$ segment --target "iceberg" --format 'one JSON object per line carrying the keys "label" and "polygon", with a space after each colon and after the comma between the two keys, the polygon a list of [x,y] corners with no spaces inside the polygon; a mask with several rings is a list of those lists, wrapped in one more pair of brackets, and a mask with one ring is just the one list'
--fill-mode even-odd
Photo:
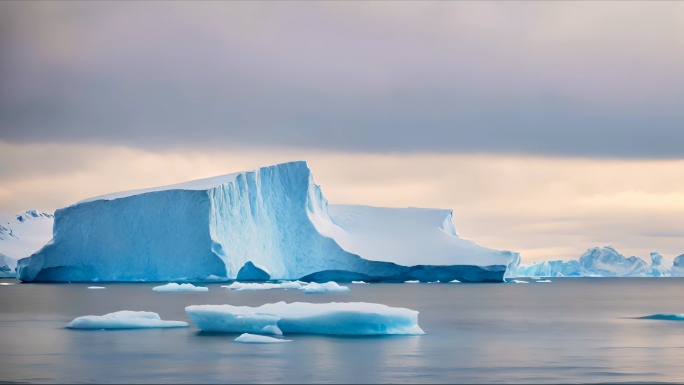
{"label": "iceberg", "polygon": [[[642,276],[646,275],[649,270],[649,265],[642,259],[635,256],[626,257],[610,246],[591,248],[581,255],[579,260],[572,260],[565,262],[559,260],[555,261],[546,261],[529,265],[520,265],[517,271],[518,277],[629,277]],[[658,261],[658,256],[662,257],[656,252],[651,254],[654,261]],[[660,271],[664,271],[670,268],[666,267]]]}
{"label": "iceberg", "polygon": [[78,317],[65,326],[72,329],[108,330],[123,329],[169,328],[188,327],[188,323],[181,321],[166,321],[162,320],[157,313],[141,311],[120,311],[100,316],[86,316]]}
{"label": "iceberg", "polygon": [[29,256],[40,249],[52,236],[52,229],[54,218],[52,214],[45,213],[34,210],[29,210],[25,212],[11,217],[4,216],[0,216],[0,277],[12,277],[16,276],[16,269],[18,260]]}
{"label": "iceberg", "polygon": [[291,340],[280,339],[261,335],[256,335],[247,333],[243,333],[233,341],[243,343],[252,343],[265,344],[280,343],[291,342]]}
{"label": "iceberg", "polygon": [[87,289],[105,289],[105,287],[99,286],[91,286],[87,287]]}
{"label": "iceberg", "polygon": [[299,288],[308,294],[317,293],[335,293],[348,292],[351,290],[345,286],[341,286],[332,281],[320,284],[313,282]]}
{"label": "iceberg", "polygon": [[299,280],[310,282],[345,281],[385,282],[424,281],[503,282],[505,277],[515,276],[520,259],[518,253],[485,248],[458,236],[454,227],[452,210],[410,208],[386,208],[352,205],[330,205],[315,182],[306,162],[298,161],[179,184],[110,194],[84,200],[55,212],[53,238],[40,250],[18,262],[18,279],[27,282],[54,281],[153,281],[258,280]]}
{"label": "iceberg", "polygon": [[664,320],[679,321],[684,321],[684,314],[653,314],[655,315],[651,315],[642,317],[638,317],[638,318],[643,319]]}
{"label": "iceberg", "polygon": [[291,303],[280,302],[273,304],[267,304],[257,307],[222,305],[195,305],[184,308],[191,320],[204,332],[250,333],[259,334],[285,334],[298,333],[340,335],[376,335],[395,334],[414,335],[425,334],[418,324],[418,311],[402,308],[394,308],[379,304],[367,303]]}
{"label": "iceberg", "polygon": [[352,281],[352,284],[368,284],[367,282],[361,281]]}
{"label": "iceberg", "polygon": [[209,290],[207,287],[201,287],[195,286],[189,283],[178,284],[176,283],[170,283],[165,285],[154,287],[152,291],[163,292],[205,292]]}
{"label": "iceberg", "polygon": [[684,277],[684,254],[677,256],[673,261],[673,265],[671,271],[671,276],[676,277]]}
{"label": "iceberg", "polygon": [[276,289],[298,289],[302,288],[302,284],[298,282],[294,281],[295,282],[269,283],[245,283],[235,282],[230,285],[221,286],[222,288],[226,288],[235,291],[254,291]]}
{"label": "iceberg", "polygon": [[647,276],[657,277],[661,277],[670,276],[673,265],[673,261],[666,260],[659,252],[655,251],[650,253],[651,261],[651,265],[646,273]]}

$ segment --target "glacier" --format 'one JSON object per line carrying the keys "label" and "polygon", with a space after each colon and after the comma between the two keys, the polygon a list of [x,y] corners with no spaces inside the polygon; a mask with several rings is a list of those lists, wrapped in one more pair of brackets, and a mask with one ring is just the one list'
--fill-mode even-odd
{"label": "glacier", "polygon": [[307,282],[350,281],[380,282],[429,281],[503,282],[505,278],[515,276],[520,259],[518,253],[485,248],[458,236],[453,225],[453,211],[441,209],[395,208],[328,204],[305,161],[296,161],[257,169],[168,186],[115,193],[83,200],[55,212],[52,239],[33,255],[18,262],[18,278],[24,282],[58,281],[205,281],[221,279],[232,280],[299,280]]}
{"label": "glacier", "polygon": [[418,324],[418,311],[402,308],[395,308],[380,304],[366,303],[292,303],[278,302],[257,307],[222,305],[194,305],[184,308],[191,320],[204,332],[271,334],[278,335],[296,333],[339,335],[389,335],[393,334],[416,335],[425,334]]}
{"label": "glacier", "polygon": [[78,317],[69,323],[66,327],[72,329],[107,330],[132,329],[169,328],[188,327],[188,323],[181,321],[166,321],[162,320],[157,313],[141,311],[128,311],[124,310],[99,316],[86,316]]}
{"label": "glacier", "polygon": [[[519,277],[642,277],[646,276],[657,277],[677,276],[677,261],[668,260],[656,251],[650,253],[651,264],[636,256],[626,257],[610,246],[589,248],[578,260],[560,261],[546,261],[529,265],[520,265],[517,272]],[[684,268],[684,256],[679,262]]]}

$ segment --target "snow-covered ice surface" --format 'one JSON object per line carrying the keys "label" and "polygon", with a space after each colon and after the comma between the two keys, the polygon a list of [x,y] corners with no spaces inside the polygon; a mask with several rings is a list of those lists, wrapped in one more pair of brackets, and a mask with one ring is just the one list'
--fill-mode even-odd
{"label": "snow-covered ice surface", "polygon": [[243,333],[234,340],[235,342],[246,343],[268,344],[279,343],[291,342],[291,340],[282,339],[265,336],[261,335],[257,335],[248,333]]}
{"label": "snow-covered ice surface", "polygon": [[319,293],[334,293],[349,292],[350,290],[348,287],[339,285],[337,283],[330,281],[332,282],[322,283],[321,284],[312,282],[306,285],[299,288],[308,294]]}
{"label": "snow-covered ice surface", "polygon": [[124,310],[99,316],[92,316],[94,315],[78,317],[65,326],[72,329],[110,330],[123,329],[169,328],[188,327],[188,323],[181,321],[169,321],[161,320],[157,313],[141,311],[128,311]]}
{"label": "snow-covered ice surface", "polygon": [[153,290],[159,292],[205,292],[209,290],[207,287],[196,286],[192,284],[188,283],[179,284],[177,283],[170,283],[165,285],[154,287]]}
{"label": "snow-covered ice surface", "polygon": [[500,282],[516,274],[519,257],[517,253],[485,248],[458,236],[453,226],[451,210],[407,208],[382,208],[346,205],[328,205],[305,162],[299,161],[175,185],[110,194],[84,200],[55,212],[54,239],[30,257],[18,262],[18,278],[24,281],[194,281],[230,279],[257,280],[301,280],[309,282],[345,281],[386,282],[450,280]]}
{"label": "snow-covered ice surface", "polygon": [[272,334],[308,333],[313,334],[344,335],[373,335],[396,334],[416,335],[425,334],[418,324],[418,312],[410,309],[389,307],[385,305],[368,303],[325,303],[321,304],[296,302],[292,303],[278,302],[257,307],[222,305],[196,305],[185,307],[190,318],[202,331],[209,332]]}
{"label": "snow-covered ice surface", "polygon": [[245,283],[235,282],[230,285],[225,285],[220,287],[236,291],[254,291],[276,289],[299,289],[303,286],[300,282],[294,281],[289,282],[273,283]]}
{"label": "snow-covered ice surface", "polygon": [[0,216],[0,277],[12,277],[16,275],[15,269],[17,265],[17,260],[28,256],[37,251],[52,238],[52,230],[54,219],[52,214],[45,213],[34,210],[30,210],[23,213],[12,216]]}

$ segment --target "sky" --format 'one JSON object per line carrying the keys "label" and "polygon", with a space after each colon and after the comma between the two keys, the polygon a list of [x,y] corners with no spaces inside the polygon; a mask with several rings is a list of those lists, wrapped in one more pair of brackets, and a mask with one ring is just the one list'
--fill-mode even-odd
{"label": "sky", "polygon": [[522,252],[523,262],[576,258],[589,247],[612,245],[624,254],[646,258],[655,249],[671,259],[684,251],[684,2],[632,1],[507,1],[157,2],[4,1],[0,3],[0,214],[36,208],[48,212],[91,196],[245,170],[284,161],[306,159],[330,203],[453,208],[455,225],[460,235],[485,246]]}

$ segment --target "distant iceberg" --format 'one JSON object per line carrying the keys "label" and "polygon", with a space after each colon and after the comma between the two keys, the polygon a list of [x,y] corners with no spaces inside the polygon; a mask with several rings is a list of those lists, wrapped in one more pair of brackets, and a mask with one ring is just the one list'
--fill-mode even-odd
{"label": "distant iceberg", "polygon": [[559,260],[555,261],[546,261],[529,265],[520,265],[517,272],[518,277],[612,277],[669,276],[673,265],[670,261],[665,260],[658,252],[651,253],[651,264],[636,256],[626,257],[610,246],[589,248],[578,260],[572,260],[565,262]]}
{"label": "distant iceberg", "polygon": [[141,311],[120,311],[100,316],[85,316],[79,317],[70,322],[66,327],[74,329],[108,330],[125,329],[167,328],[189,327],[187,323],[182,321],[166,321],[162,320],[157,313]]}
{"label": "distant iceberg", "polygon": [[684,314],[655,314],[653,315],[646,316],[642,317],[638,317],[641,319],[664,320],[677,321],[684,321]]}
{"label": "distant iceberg", "polygon": [[193,322],[204,332],[250,333],[261,334],[282,334],[299,333],[341,335],[373,335],[396,334],[418,335],[425,333],[418,325],[418,311],[402,308],[394,308],[379,304],[365,303],[290,303],[280,302],[256,307],[221,305],[199,305],[186,307],[186,311]]}
{"label": "distant iceberg", "polygon": [[684,277],[684,254],[677,256],[673,261],[673,265],[671,271],[671,276],[676,277]]}
{"label": "distant iceberg", "polygon": [[346,286],[341,286],[336,283],[331,281],[332,282],[323,283],[319,284],[319,283],[312,282],[299,288],[308,294],[319,293],[337,293],[348,292],[351,290]]}
{"label": "distant iceberg", "polygon": [[5,216],[0,216],[0,277],[12,277],[16,276],[17,261],[28,256],[37,251],[51,239],[54,216],[51,214],[40,212],[36,210],[29,210],[20,214],[9,217]]}
{"label": "distant iceberg", "polygon": [[248,343],[267,344],[280,343],[291,342],[291,340],[280,339],[261,335],[256,335],[247,333],[243,333],[238,337],[234,340],[235,342]]}
{"label": "distant iceberg", "polygon": [[170,283],[165,285],[154,287],[152,291],[163,292],[205,292],[209,290],[207,287],[199,287],[189,283],[178,284],[176,283]]}
{"label": "distant iceberg", "polygon": [[291,282],[271,283],[245,283],[235,282],[230,285],[225,285],[220,287],[236,291],[255,291],[275,289],[298,289],[302,288],[302,283],[295,281]]}
{"label": "distant iceberg", "polygon": [[345,281],[385,282],[423,281],[503,282],[504,278],[515,276],[519,261],[519,253],[485,248],[458,236],[452,224],[452,210],[408,208],[384,208],[348,205],[328,205],[305,162],[299,161],[169,186],[116,193],[92,198],[55,211],[54,238],[41,249],[18,263],[18,278],[26,282],[49,281],[197,281],[229,279],[261,281],[298,279],[309,282]]}

